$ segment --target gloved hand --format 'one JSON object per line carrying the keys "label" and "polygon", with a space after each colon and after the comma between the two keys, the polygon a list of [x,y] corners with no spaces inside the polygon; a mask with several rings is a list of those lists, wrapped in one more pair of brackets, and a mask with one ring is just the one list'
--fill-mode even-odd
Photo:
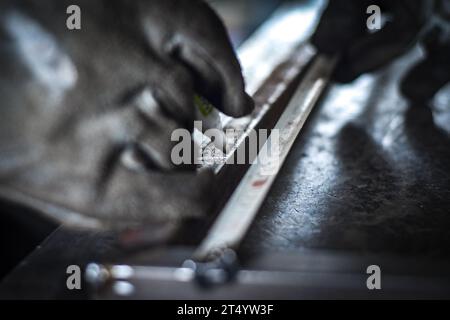
{"label": "gloved hand", "polygon": [[[244,116],[252,111],[252,100],[245,92],[240,67],[222,22],[204,2],[189,0],[75,0],[7,1],[0,3],[0,90],[2,113],[0,120],[0,194],[2,198],[25,204],[59,221],[75,226],[125,228],[146,225],[175,225],[183,219],[205,215],[213,203],[213,175],[208,171],[197,173],[194,166],[177,167],[172,164],[171,152],[175,142],[170,141],[172,131],[179,127],[192,130],[195,112],[193,102],[194,92],[203,95],[223,112],[234,117]],[[81,30],[66,29],[67,7],[75,4],[81,8]]]}
{"label": "gloved hand", "polygon": [[[429,6],[430,2],[425,0],[330,0],[312,40],[320,52],[328,54],[336,54],[340,56],[340,62],[335,73],[335,80],[342,82],[350,82],[362,74],[373,71],[385,65],[401,55],[415,43],[432,10]],[[374,32],[369,32],[367,25],[367,20],[370,16],[366,12],[369,5],[378,5],[387,21],[381,30]]]}

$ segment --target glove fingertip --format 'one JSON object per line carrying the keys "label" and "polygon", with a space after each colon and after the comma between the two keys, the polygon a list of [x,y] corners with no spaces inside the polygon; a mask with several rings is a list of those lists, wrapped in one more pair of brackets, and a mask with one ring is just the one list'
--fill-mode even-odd
{"label": "glove fingertip", "polygon": [[251,114],[254,109],[255,105],[253,98],[248,95],[244,90],[241,94],[232,94],[227,100],[224,104],[224,112],[228,115],[237,118],[243,117]]}

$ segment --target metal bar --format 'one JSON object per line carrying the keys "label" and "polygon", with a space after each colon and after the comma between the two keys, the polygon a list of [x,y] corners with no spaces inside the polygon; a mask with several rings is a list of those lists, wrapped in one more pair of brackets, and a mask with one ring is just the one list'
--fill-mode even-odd
{"label": "metal bar", "polygon": [[[283,164],[294,142],[305,123],[312,109],[325,89],[335,64],[335,59],[330,59],[324,56],[320,56],[314,62],[297,90],[295,95],[273,129],[280,131],[280,141],[276,141],[273,132],[264,145],[256,160],[249,169],[206,237],[194,254],[194,258],[202,260],[206,259],[210,256],[227,248],[235,248],[242,240],[255,217]],[[268,151],[276,143],[279,147],[279,152],[273,153]]]}
{"label": "metal bar", "polygon": [[231,299],[340,299],[355,298],[359,299],[414,298],[448,298],[450,291],[449,286],[450,278],[434,275],[418,277],[413,275],[390,273],[383,275],[383,290],[376,292],[367,289],[366,283],[367,275],[363,272],[318,272],[314,269],[300,271],[254,270],[243,269],[238,271],[232,281],[226,285],[206,288],[200,285],[196,280],[195,270],[188,268],[118,265],[110,266],[90,265],[87,270],[87,276],[92,278],[99,286],[96,298],[103,299]]}

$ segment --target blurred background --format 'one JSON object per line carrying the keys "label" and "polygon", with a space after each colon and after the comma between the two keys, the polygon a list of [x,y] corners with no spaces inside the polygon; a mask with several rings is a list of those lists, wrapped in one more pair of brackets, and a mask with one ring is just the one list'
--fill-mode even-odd
{"label": "blurred background", "polygon": [[220,15],[229,29],[230,35],[234,45],[237,47],[257,29],[261,24],[264,21],[282,4],[291,3],[304,3],[315,2],[312,0],[248,0],[209,0],[208,2]]}
{"label": "blurred background", "polygon": [[265,1],[257,0],[209,0],[208,3],[217,11],[224,21],[228,28],[234,45],[239,46],[266,18],[283,2],[288,2],[281,0],[263,0]]}

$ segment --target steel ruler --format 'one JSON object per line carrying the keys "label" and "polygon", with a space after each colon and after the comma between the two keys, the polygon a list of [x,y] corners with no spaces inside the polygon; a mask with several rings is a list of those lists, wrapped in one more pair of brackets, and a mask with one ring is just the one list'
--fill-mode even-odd
{"label": "steel ruler", "polygon": [[194,254],[195,259],[204,260],[227,248],[236,248],[244,237],[268,193],[297,137],[304,125],[314,106],[325,89],[335,64],[335,59],[320,56],[315,59],[290,102],[274,127],[271,134],[261,149],[257,157],[243,178],[203,241]]}

